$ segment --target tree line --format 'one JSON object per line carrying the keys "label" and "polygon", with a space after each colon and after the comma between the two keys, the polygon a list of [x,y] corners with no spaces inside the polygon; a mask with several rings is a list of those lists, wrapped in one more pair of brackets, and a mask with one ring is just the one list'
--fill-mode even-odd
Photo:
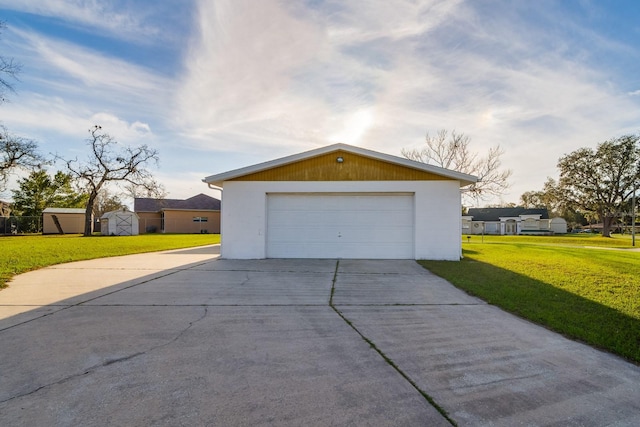
{"label": "tree line", "polygon": [[549,177],[541,190],[525,192],[519,199],[524,207],[544,207],[554,214],[565,218],[570,225],[594,221],[602,224],[602,235],[609,237],[617,221],[632,220],[632,202],[640,184],[640,136],[631,134],[611,139],[598,144],[596,148],[581,148],[563,156],[558,160],[559,178],[555,179]]}
{"label": "tree line", "polygon": [[[631,134],[611,139],[601,143],[595,148],[581,148],[563,156],[557,162],[559,179],[548,178],[541,190],[524,192],[520,198],[520,205],[527,208],[546,208],[552,216],[563,217],[570,226],[584,225],[594,221],[602,224],[602,235],[609,237],[617,221],[631,220],[633,197],[640,185],[640,136]],[[502,168],[500,159],[504,151],[498,146],[491,147],[486,155],[482,156],[470,150],[470,138],[462,133],[441,130],[434,136],[426,135],[425,146],[421,149],[403,150],[402,154],[409,159],[423,162],[477,176],[478,182],[461,190],[463,202],[471,203],[486,200],[488,196],[501,196],[508,188],[512,171]]]}

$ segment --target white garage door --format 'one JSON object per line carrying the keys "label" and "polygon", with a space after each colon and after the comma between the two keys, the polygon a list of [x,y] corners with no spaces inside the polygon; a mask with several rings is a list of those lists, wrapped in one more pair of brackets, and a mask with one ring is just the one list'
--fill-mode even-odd
{"label": "white garage door", "polygon": [[384,195],[350,194],[339,195],[307,194],[268,194],[267,199],[267,258],[343,258],[414,259],[414,218],[413,195],[404,193],[399,194],[393,193]]}

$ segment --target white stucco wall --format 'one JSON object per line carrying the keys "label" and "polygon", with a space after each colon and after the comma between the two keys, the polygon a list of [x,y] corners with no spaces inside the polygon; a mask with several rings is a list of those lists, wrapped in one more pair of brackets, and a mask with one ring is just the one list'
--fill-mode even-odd
{"label": "white stucco wall", "polygon": [[460,260],[461,252],[461,229],[460,216],[461,202],[458,181],[346,181],[325,182],[321,181],[299,182],[277,181],[228,181],[224,183],[222,198],[221,235],[221,257],[231,259],[260,259],[266,257],[267,193],[360,193],[405,192],[414,193],[415,225],[414,253],[416,259]]}

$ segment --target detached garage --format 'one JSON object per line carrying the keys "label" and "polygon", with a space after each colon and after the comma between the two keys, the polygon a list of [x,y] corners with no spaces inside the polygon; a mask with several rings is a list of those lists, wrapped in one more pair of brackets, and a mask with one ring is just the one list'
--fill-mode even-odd
{"label": "detached garage", "polygon": [[204,182],[223,189],[221,216],[222,257],[232,259],[289,258],[439,259],[459,260],[461,253],[460,187],[476,182],[475,177],[426,164],[343,144],[330,146],[205,178]]}

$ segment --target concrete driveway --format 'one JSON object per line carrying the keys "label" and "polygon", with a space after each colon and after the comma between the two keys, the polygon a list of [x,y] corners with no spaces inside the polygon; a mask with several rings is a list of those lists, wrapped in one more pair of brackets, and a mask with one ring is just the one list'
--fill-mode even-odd
{"label": "concrete driveway", "polygon": [[640,420],[640,368],[618,358],[567,339],[501,311],[463,293],[411,261],[325,260],[217,260],[216,247],[199,248],[71,263],[20,275],[0,295],[0,423],[4,426],[97,425],[219,425],[223,426],[283,425],[422,425],[554,425],[633,426]]}

